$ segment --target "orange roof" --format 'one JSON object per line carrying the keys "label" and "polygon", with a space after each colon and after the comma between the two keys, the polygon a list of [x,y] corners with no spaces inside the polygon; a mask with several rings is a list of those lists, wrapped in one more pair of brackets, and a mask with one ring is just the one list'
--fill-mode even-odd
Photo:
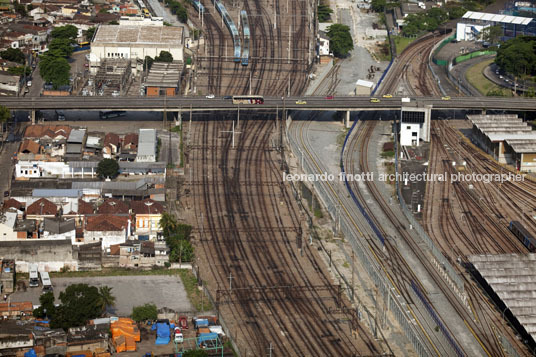
{"label": "orange roof", "polygon": [[92,204],[87,202],[82,199],[79,198],[78,201],[78,214],[93,214],[94,212],[94,208]]}
{"label": "orange roof", "polygon": [[71,127],[64,125],[31,125],[26,128],[25,132],[24,137],[31,138],[41,138],[47,135],[50,137],[54,138],[61,135],[67,138],[71,131]]}
{"label": "orange roof", "polygon": [[86,231],[121,231],[127,228],[128,224],[128,216],[104,215],[95,215],[87,218]]}
{"label": "orange roof", "polygon": [[19,150],[20,153],[28,153],[39,154],[41,145],[31,140],[29,140],[25,139],[21,144]]}
{"label": "orange roof", "polygon": [[10,208],[14,208],[18,210],[20,210],[25,207],[25,204],[16,200],[12,198],[7,199],[9,200],[4,201],[3,206],[4,210],[6,210]]}
{"label": "orange roof", "polygon": [[10,302],[8,307],[8,302],[4,302],[0,303],[0,313],[11,311],[11,312],[18,311],[22,312],[31,313],[33,312],[33,306],[32,302]]}

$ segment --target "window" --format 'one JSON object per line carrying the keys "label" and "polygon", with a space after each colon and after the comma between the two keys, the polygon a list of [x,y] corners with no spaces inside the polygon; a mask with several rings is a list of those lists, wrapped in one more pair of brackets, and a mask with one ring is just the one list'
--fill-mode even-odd
{"label": "window", "polygon": [[407,126],[407,129],[410,130],[411,128],[411,126]]}

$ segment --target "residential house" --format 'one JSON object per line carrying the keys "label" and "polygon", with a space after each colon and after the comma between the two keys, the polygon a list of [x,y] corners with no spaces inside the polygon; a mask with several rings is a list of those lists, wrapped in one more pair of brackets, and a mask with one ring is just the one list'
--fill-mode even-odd
{"label": "residential house", "polygon": [[9,211],[16,212],[16,213],[18,217],[22,217],[23,214],[25,210],[26,205],[24,203],[12,198],[7,199],[9,200],[4,201],[3,206],[3,211],[5,212]]}
{"label": "residential house", "polygon": [[44,348],[45,355],[66,355],[67,345],[67,333],[63,329],[60,328],[56,329],[41,329],[32,331],[34,342],[34,349],[39,347]]}
{"label": "residential house", "polygon": [[42,159],[43,157],[42,152],[43,154],[43,149],[41,145],[37,142],[29,139],[25,139],[21,144],[19,148],[19,152],[17,154],[17,159],[22,160],[31,160]]}
{"label": "residential house", "polygon": [[169,249],[164,242],[154,242],[135,240],[129,240],[119,245],[119,266],[133,268],[149,268],[155,266],[164,266],[166,262],[169,262]]}
{"label": "residential house", "polygon": [[67,140],[70,134],[72,129],[68,126],[64,125],[32,125],[26,127],[24,137],[30,139],[39,139],[47,141],[52,141],[56,142],[62,140]]}
{"label": "residential house", "polygon": [[15,96],[19,93],[21,88],[20,85],[20,76],[12,74],[8,72],[0,71],[0,93],[7,95]]}
{"label": "residential house", "polygon": [[12,356],[23,355],[23,351],[33,347],[33,342],[32,333],[35,323],[25,322],[17,320],[5,320],[0,325],[0,354],[3,356]]}
{"label": "residential house", "polygon": [[161,230],[160,225],[161,214],[163,213],[164,209],[161,204],[151,199],[146,199],[142,201],[131,201],[131,208],[136,220],[136,234],[139,239],[156,239],[157,233]]}
{"label": "residential house", "polygon": [[76,327],[68,329],[67,342],[67,355],[75,355],[80,351],[88,351],[92,355],[101,352],[109,350],[110,326],[106,324],[97,324],[95,325],[88,325],[80,327]]}
{"label": "residential house", "polygon": [[97,155],[99,155],[102,148],[101,142],[101,138],[94,136],[88,135],[83,151],[83,157],[84,159],[88,159],[90,157],[94,157]]}
{"label": "residential house", "polygon": [[114,158],[117,153],[119,152],[120,146],[120,139],[118,135],[113,133],[107,133],[104,139],[102,152],[104,158]]}
{"label": "residential house", "polygon": [[4,302],[0,303],[0,315],[5,319],[22,319],[26,317],[31,317],[33,313],[33,305],[31,301],[27,301],[25,302]]}
{"label": "residential house", "polygon": [[101,242],[103,249],[107,249],[111,244],[120,244],[125,242],[130,228],[130,220],[128,216],[106,215],[98,214],[100,215],[90,216],[86,218],[86,225],[84,231],[84,242],[86,243]]}
{"label": "residential house", "polygon": [[2,293],[11,293],[15,291],[15,278],[16,274],[15,267],[15,259],[4,259],[1,261],[0,282],[0,288]]}
{"label": "residential house", "polygon": [[58,207],[46,198],[42,198],[37,200],[31,204],[27,207],[26,212],[27,218],[32,219],[42,220],[46,217],[55,217],[58,212]]}
{"label": "residential house", "polygon": [[75,219],[64,219],[59,217],[57,218],[45,218],[42,224],[42,228],[41,239],[70,239],[73,244],[77,243],[76,242]]}
{"label": "residential house", "polygon": [[121,153],[136,154],[137,154],[138,148],[138,143],[139,139],[138,134],[133,133],[129,133],[124,136],[122,143],[121,149]]}
{"label": "residential house", "polygon": [[126,215],[130,213],[129,205],[125,202],[121,200],[113,198],[108,198],[97,208],[97,213],[102,214],[121,214]]}

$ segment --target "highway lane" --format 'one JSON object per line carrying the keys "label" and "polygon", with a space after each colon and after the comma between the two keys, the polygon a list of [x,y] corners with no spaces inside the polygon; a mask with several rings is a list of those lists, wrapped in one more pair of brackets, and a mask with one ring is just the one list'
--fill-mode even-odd
{"label": "highway lane", "polygon": [[[377,98],[380,102],[371,102],[371,97],[345,97],[341,96],[330,100],[323,97],[264,97],[264,104],[239,105],[241,110],[273,110],[278,109],[307,110],[337,110],[341,111],[372,110],[399,110],[402,105],[422,107],[430,105],[437,110],[445,109],[532,110],[536,110],[536,98],[505,98],[483,97],[473,98],[459,97],[444,100],[439,97],[412,97],[410,103],[402,103],[401,97],[387,98]],[[212,99],[208,99],[204,97],[136,97],[111,98],[93,97],[76,97],[36,97],[24,98],[10,97],[0,98],[0,104],[14,110],[34,110],[53,109],[76,110],[117,110],[140,111],[161,111],[165,110],[174,111],[206,111],[237,110],[238,105],[232,103],[232,100],[219,97]]]}

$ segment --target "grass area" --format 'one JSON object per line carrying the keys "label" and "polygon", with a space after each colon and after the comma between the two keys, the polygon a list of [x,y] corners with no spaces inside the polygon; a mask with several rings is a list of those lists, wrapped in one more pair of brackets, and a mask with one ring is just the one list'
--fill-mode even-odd
{"label": "grass area", "polygon": [[75,271],[55,272],[51,272],[49,276],[58,278],[65,277],[91,277],[114,276],[129,276],[152,275],[180,275],[182,271],[190,271],[187,269],[175,269],[159,268],[148,270],[112,268],[106,268],[99,271]]}
{"label": "grass area", "polygon": [[373,55],[375,56],[377,60],[382,61],[391,61],[390,45],[388,40],[384,41],[386,42],[381,43],[376,47]]}
{"label": "grass area", "polygon": [[466,78],[470,84],[476,88],[482,95],[486,95],[489,91],[498,91],[502,92],[503,96],[510,97],[512,96],[512,92],[499,86],[488,80],[483,74],[484,69],[491,63],[495,60],[494,59],[490,59],[485,61],[478,63],[471,67],[469,69],[466,73]]}
{"label": "grass area", "polygon": [[213,309],[212,305],[208,299],[198,287],[196,278],[190,270],[184,269],[179,269],[179,276],[180,276],[186,291],[189,299],[192,304],[197,311],[207,311]]}
{"label": "grass area", "polygon": [[380,156],[383,158],[393,158],[395,156],[395,152],[393,151],[385,151],[380,154]]}
{"label": "grass area", "polygon": [[408,37],[398,36],[394,36],[394,40],[397,54],[401,54],[406,47],[413,42],[416,38],[417,37]]}
{"label": "grass area", "polygon": [[338,146],[342,147],[342,146],[344,143],[344,141],[350,129],[345,127],[341,133],[337,135],[336,142]]}

